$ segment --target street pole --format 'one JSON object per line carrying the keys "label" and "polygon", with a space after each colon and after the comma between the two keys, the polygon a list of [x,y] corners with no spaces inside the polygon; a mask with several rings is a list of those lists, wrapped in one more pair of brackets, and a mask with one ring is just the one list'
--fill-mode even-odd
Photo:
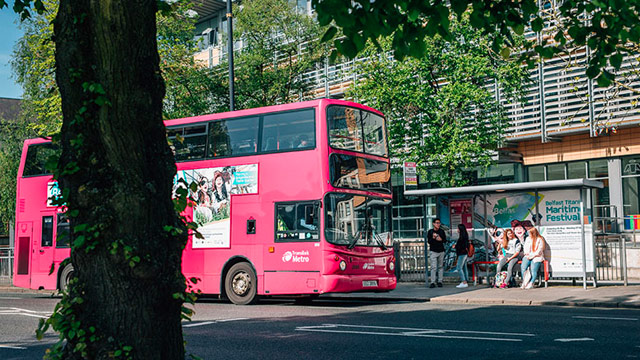
{"label": "street pole", "polygon": [[231,0],[226,1],[227,8],[227,12],[226,14],[228,27],[228,46],[229,68],[229,85],[230,107],[230,111],[235,111],[234,98],[234,72],[233,49],[233,41],[232,18],[233,20],[232,11]]}

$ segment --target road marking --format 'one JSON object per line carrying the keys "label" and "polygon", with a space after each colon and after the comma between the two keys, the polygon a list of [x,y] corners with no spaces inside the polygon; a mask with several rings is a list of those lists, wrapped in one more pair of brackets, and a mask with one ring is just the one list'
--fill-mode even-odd
{"label": "road marking", "polygon": [[247,318],[233,318],[231,319],[223,319],[210,321],[206,321],[198,323],[192,323],[183,325],[183,327],[194,327],[208,325],[218,323],[232,322],[233,321],[247,320]]}
{"label": "road marking", "polygon": [[0,315],[18,315],[31,317],[44,318],[48,318],[52,313],[48,311],[37,311],[31,310],[12,307],[10,308],[4,307],[0,307]]}
{"label": "road marking", "polygon": [[605,317],[585,316],[573,316],[573,318],[578,319],[585,319],[604,320],[612,320],[631,321],[638,321],[638,318],[615,317]]}
{"label": "road marking", "polygon": [[554,341],[563,342],[577,342],[590,341],[594,341],[594,339],[592,338],[588,338],[584,337],[586,338],[564,338],[554,339]]}
{"label": "road marking", "polygon": [[524,340],[512,336],[530,337],[536,335],[528,333],[508,333],[498,332],[476,331],[453,330],[439,329],[424,329],[396,327],[371,326],[361,325],[334,324],[325,324],[316,326],[306,326],[296,327],[296,331],[320,332],[335,333],[342,333],[366,335],[398,336],[417,337],[445,338],[450,339],[462,339],[492,341],[513,342],[520,342]]}
{"label": "road marking", "polygon": [[215,324],[217,322],[213,321],[207,321],[205,322],[199,323],[195,323],[183,325],[183,327],[194,327],[207,325],[211,324]]}
{"label": "road marking", "polygon": [[0,348],[15,349],[24,350],[28,348],[20,346],[4,345],[0,344]]}
{"label": "road marking", "polygon": [[218,322],[229,322],[234,321],[247,320],[247,318],[234,318],[230,319],[226,319],[216,320]]}

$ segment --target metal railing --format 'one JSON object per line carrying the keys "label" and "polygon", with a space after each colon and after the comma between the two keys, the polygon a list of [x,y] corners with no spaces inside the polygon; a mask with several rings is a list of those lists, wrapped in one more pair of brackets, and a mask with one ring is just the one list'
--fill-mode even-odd
{"label": "metal railing", "polygon": [[0,284],[12,284],[13,264],[13,249],[9,248],[0,249]]}
{"label": "metal railing", "polygon": [[623,281],[625,286],[628,286],[626,245],[627,240],[625,234],[617,234],[613,235],[600,235],[595,237],[596,276],[598,280],[611,281]]}
{"label": "metal railing", "polygon": [[399,281],[424,281],[426,268],[424,248],[424,243],[413,242],[409,243],[395,242],[394,247],[396,254],[396,275]]}

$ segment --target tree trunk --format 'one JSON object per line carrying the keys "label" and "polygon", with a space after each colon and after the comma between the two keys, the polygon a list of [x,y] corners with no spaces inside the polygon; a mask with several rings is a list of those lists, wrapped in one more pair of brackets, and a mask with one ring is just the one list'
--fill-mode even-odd
{"label": "tree trunk", "polygon": [[181,253],[186,240],[186,230],[176,237],[168,229],[184,229],[171,201],[172,181],[176,169],[172,153],[167,143],[161,116],[164,85],[160,72],[156,41],[156,0],[61,0],[54,26],[56,49],[56,78],[62,97],[63,123],[60,141],[62,152],[56,176],[67,193],[65,199],[74,229],[72,236],[72,260],[77,280],[73,280],[68,295],[62,301],[63,322],[69,326],[58,326],[68,342],[63,353],[64,358],[102,359],[123,356],[139,359],[185,359],[181,325],[182,296],[172,296],[184,293],[185,283],[181,270]]}

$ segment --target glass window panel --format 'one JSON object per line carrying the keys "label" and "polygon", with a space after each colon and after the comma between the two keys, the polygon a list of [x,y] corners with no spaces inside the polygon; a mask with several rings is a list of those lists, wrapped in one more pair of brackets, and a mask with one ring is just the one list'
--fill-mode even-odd
{"label": "glass window panel", "polygon": [[640,175],[640,158],[623,158],[622,161],[622,175]]}
{"label": "glass window panel", "polygon": [[623,193],[624,215],[627,216],[632,215],[636,215],[640,214],[640,177],[628,177],[626,178],[622,178],[623,186]]}
{"label": "glass window panel", "polygon": [[68,216],[65,214],[58,214],[57,220],[56,243],[56,247],[59,248],[69,247],[70,239],[70,222]]}
{"label": "glass window panel", "polygon": [[241,156],[255,154],[257,151],[257,144],[259,125],[259,117],[248,117],[244,118],[218,121],[211,122],[209,134],[210,149],[209,156],[214,157]]}
{"label": "glass window panel", "polygon": [[544,165],[538,165],[536,166],[531,166],[527,168],[528,177],[528,181],[532,182],[535,181],[543,181],[545,180],[544,169]]}
{"label": "glass window panel", "polygon": [[373,154],[381,156],[387,156],[386,139],[387,137],[386,132],[384,118],[376,114],[362,110],[362,118],[365,148],[365,152],[369,154]]}
{"label": "glass window panel", "polygon": [[608,163],[606,159],[600,159],[596,160],[590,160],[589,163],[589,178],[599,178],[608,177]]}
{"label": "glass window panel", "polygon": [[567,164],[567,169],[568,179],[572,179],[583,178],[587,177],[586,170],[586,164],[583,160],[579,162],[572,162]]}
{"label": "glass window panel", "polygon": [[332,185],[336,187],[369,190],[391,193],[390,174],[389,164],[385,162],[357,157],[343,154],[332,154],[330,158],[330,173]]}
{"label": "glass window panel", "polygon": [[44,216],[42,219],[42,223],[41,246],[43,247],[48,247],[52,246],[53,242],[53,216]]}
{"label": "glass window panel", "polygon": [[325,196],[325,236],[328,242],[339,245],[358,246],[371,246],[390,245],[391,239],[391,200],[347,194],[340,194],[332,193]]}
{"label": "glass window panel", "polygon": [[271,114],[263,116],[263,129],[261,147],[261,152],[285,151],[291,149],[310,149],[315,148],[315,113],[314,109],[306,109],[302,110]]}
{"label": "glass window panel", "polygon": [[41,144],[35,144],[29,146],[23,172],[23,176],[30,176],[49,175],[52,173],[46,169],[46,163],[51,156],[57,154],[57,149],[52,143],[45,143]]}
{"label": "glass window panel", "polygon": [[288,242],[315,241],[319,241],[319,202],[301,202],[297,203],[280,203],[276,205],[276,242]]}
{"label": "glass window panel", "polygon": [[358,109],[340,106],[331,106],[327,108],[327,119],[329,127],[330,146],[341,149],[364,152],[362,137],[360,112]]}
{"label": "glass window panel", "polygon": [[566,164],[563,163],[559,164],[551,164],[547,165],[547,180],[564,180],[565,178],[565,165]]}

